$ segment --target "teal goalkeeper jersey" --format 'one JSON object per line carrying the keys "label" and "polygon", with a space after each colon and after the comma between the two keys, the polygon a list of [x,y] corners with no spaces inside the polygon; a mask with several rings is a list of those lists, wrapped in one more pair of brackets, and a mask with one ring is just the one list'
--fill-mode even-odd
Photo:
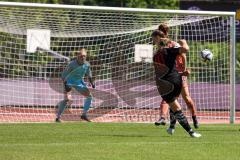
{"label": "teal goalkeeper jersey", "polygon": [[75,83],[79,83],[77,82],[82,81],[84,76],[86,75],[91,78],[92,77],[91,68],[90,70],[90,65],[87,61],[82,64],[79,64],[76,59],[72,61],[71,61],[65,69],[62,74],[62,79],[65,81]]}

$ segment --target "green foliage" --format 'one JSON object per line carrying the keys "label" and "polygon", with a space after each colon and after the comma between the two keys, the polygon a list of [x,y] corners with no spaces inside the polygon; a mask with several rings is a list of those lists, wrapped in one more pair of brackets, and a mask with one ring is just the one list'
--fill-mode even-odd
{"label": "green foliage", "polygon": [[179,7],[178,2],[179,4],[179,0],[160,0],[156,1],[150,0],[130,0],[126,1],[126,3],[127,8],[128,7],[137,8],[146,8],[163,9],[178,9]]}
{"label": "green foliage", "polygon": [[0,1],[4,1],[7,2],[5,1],[10,2],[18,2],[33,3],[44,3],[55,4],[59,3],[59,0],[0,0]]}
{"label": "green foliage", "polygon": [[[230,49],[230,48],[227,43],[222,42],[216,43],[209,43],[193,41],[188,41],[190,47],[190,51],[189,54],[194,54],[190,56],[188,56],[188,65],[191,69],[192,70],[190,78],[192,82],[193,81],[198,82],[198,81],[209,82],[229,83],[230,67],[230,55],[224,55],[222,54],[223,52],[228,53]],[[212,61],[208,62],[204,62],[200,57],[200,55],[199,51],[205,49],[205,48],[211,50],[214,56]]]}
{"label": "green foliage", "polygon": [[119,7],[123,7],[142,8],[146,8],[165,9],[178,9],[179,7],[179,0],[160,0],[156,1],[152,0],[116,0],[112,1],[108,0],[0,0],[0,1],[17,2],[39,3],[60,4],[79,5],[100,6],[104,6]]}
{"label": "green foliage", "polygon": [[240,83],[240,43],[237,43],[236,48],[236,83]]}
{"label": "green foliage", "polygon": [[[18,75],[27,75],[26,69],[30,69],[22,64],[33,64],[38,61],[42,64],[46,64],[49,59],[33,58],[31,63],[29,58],[25,63],[23,55],[25,55],[23,48],[25,48],[25,37],[13,37],[16,35],[12,35],[5,33],[1,33],[0,42],[2,47],[2,51],[0,54],[1,61],[7,66],[0,66],[0,70],[2,73],[7,71],[2,68],[9,68],[9,74]],[[113,1],[105,0],[7,0],[10,2],[24,2],[47,3],[57,3],[61,4],[82,5],[106,6],[121,7],[128,7],[164,9],[178,9],[179,4],[179,0],[160,0],[156,1],[148,0],[117,0]],[[215,63],[206,63],[199,61],[198,56],[193,56],[193,58],[188,60],[190,66],[196,66],[196,64],[191,64],[191,62],[197,63],[197,66],[202,66],[202,68],[207,68],[212,69],[212,72],[207,73],[202,70],[202,73],[199,69],[195,74],[194,69],[192,73],[193,74],[191,81],[199,81],[198,77],[206,77],[210,74],[211,79],[207,80],[210,81],[227,82],[227,77],[222,77],[219,75],[229,75],[229,70],[223,70],[222,68],[228,67],[221,56],[221,49],[226,48],[230,49],[223,43],[209,44],[208,48],[212,50],[214,54],[214,59],[219,60],[217,67],[212,65]],[[81,21],[77,18],[71,17],[68,14],[64,13],[64,10],[59,10],[49,11],[43,14],[38,14],[38,12],[33,12],[37,14],[34,14],[29,8],[24,12],[31,14],[31,15],[25,25],[29,27],[35,27],[35,23],[43,26],[46,25],[51,29],[57,29],[58,31],[65,30],[72,23],[81,25]],[[60,47],[61,45],[68,46],[72,46],[70,41],[66,39],[63,44],[58,44],[58,42],[53,40],[51,45],[53,50],[60,51],[67,56],[73,57],[75,53],[80,47],[73,48],[67,47]],[[236,77],[236,81],[240,84],[240,54],[238,54],[240,50],[240,43],[237,43],[237,48]],[[16,9],[9,9],[5,16],[10,22],[15,23],[16,20],[13,15],[21,13]],[[92,52],[90,52],[90,59],[95,59],[99,52],[100,48],[99,44],[96,44],[87,49]],[[144,18],[142,21],[141,16],[134,18],[138,19],[142,24],[135,22],[136,27],[140,25],[149,26],[153,24],[144,24]],[[191,50],[200,46],[204,47],[203,44],[196,43],[192,42],[191,46]],[[77,15],[82,18],[86,18],[92,15],[85,15],[78,11]],[[49,22],[47,17],[54,17],[54,21]],[[193,75],[198,73],[199,73],[200,71],[203,75]],[[76,41],[81,46],[87,46]],[[48,24],[41,24],[44,22],[48,22]],[[40,56],[38,53],[34,56]],[[32,69],[37,70],[34,66]],[[40,11],[41,13],[41,9],[36,9]],[[91,23],[98,23],[95,21]]]}
{"label": "green foliage", "polygon": [[45,65],[50,61],[52,60],[52,57],[48,56],[46,56],[46,53],[38,52],[34,52],[36,53],[30,53],[25,56],[25,59],[28,61],[34,62],[39,65],[42,66],[40,65]]}
{"label": "green foliage", "polygon": [[3,62],[0,67],[2,72],[0,73],[8,73],[11,75],[15,76],[22,75],[26,75],[27,73],[24,68],[24,57],[21,55],[24,55],[24,50],[22,49],[25,42],[22,38],[22,36],[15,35],[7,33],[1,32],[0,40],[1,52],[0,51],[1,62]]}

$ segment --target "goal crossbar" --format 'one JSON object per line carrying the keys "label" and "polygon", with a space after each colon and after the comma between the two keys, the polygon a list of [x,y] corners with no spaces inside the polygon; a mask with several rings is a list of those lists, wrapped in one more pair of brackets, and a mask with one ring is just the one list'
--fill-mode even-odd
{"label": "goal crossbar", "polygon": [[134,8],[128,8],[114,7],[110,7],[92,6],[80,6],[74,5],[46,4],[27,3],[15,2],[0,2],[1,7],[2,6],[11,7],[11,6],[18,7],[22,7],[41,8],[47,8],[66,9],[73,9],[90,10],[109,11],[113,10],[117,12],[138,12],[157,13],[173,13],[187,15],[185,14],[200,15],[218,15],[235,16],[236,13],[235,12],[217,11],[196,11],[190,10],[192,11],[186,10],[177,10],[159,9],[152,9]]}

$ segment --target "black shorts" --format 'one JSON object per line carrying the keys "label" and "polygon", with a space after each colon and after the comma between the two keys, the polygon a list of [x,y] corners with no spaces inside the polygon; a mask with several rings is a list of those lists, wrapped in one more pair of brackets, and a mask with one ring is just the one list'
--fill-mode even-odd
{"label": "black shorts", "polygon": [[[171,74],[173,75],[168,75],[161,79],[162,80],[157,79],[156,78],[156,82],[159,94],[161,95],[162,99],[168,103],[171,103],[172,102],[179,97],[180,94],[182,89],[182,80],[181,76],[176,74]],[[167,93],[163,94],[161,89],[162,85],[163,84],[159,84],[163,82],[161,80],[167,81],[171,86],[172,89]]]}

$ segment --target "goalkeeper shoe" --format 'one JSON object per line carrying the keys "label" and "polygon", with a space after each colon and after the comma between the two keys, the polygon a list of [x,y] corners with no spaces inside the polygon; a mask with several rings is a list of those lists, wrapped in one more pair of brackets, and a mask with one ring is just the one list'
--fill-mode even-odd
{"label": "goalkeeper shoe", "polygon": [[56,118],[55,121],[55,122],[60,123],[61,122],[60,118]]}
{"label": "goalkeeper shoe", "polygon": [[166,125],[166,121],[165,118],[162,117],[157,121],[155,123],[156,126],[162,125]]}
{"label": "goalkeeper shoe", "polygon": [[87,122],[91,122],[90,118],[89,120],[86,114],[82,114],[81,117],[81,119],[87,121]]}
{"label": "goalkeeper shoe", "polygon": [[170,127],[167,129],[167,133],[171,135],[173,135],[173,134],[175,131],[175,129]]}
{"label": "goalkeeper shoe", "polygon": [[195,132],[191,132],[189,133],[191,137],[196,138],[202,137],[201,136],[201,134]]}

